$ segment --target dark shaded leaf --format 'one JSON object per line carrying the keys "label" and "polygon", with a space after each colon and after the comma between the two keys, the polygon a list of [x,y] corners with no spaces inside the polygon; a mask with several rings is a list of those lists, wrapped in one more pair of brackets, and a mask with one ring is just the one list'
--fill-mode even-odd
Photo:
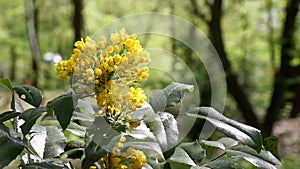
{"label": "dark shaded leaf", "polygon": [[25,147],[25,146],[24,142],[21,139],[10,136],[9,132],[10,132],[8,128],[2,124],[0,124],[0,168],[4,168],[6,166],[12,161],[22,152]]}
{"label": "dark shaded leaf", "polygon": [[24,136],[29,133],[30,130],[35,123],[37,119],[41,116],[43,112],[46,112],[46,108],[44,107],[39,107],[37,108],[33,108],[29,109],[22,113],[19,117],[25,121],[24,124],[21,125],[22,132]]}
{"label": "dark shaded leaf", "polygon": [[22,165],[22,169],[38,169],[36,168],[41,169],[68,169],[68,167],[64,166],[64,165],[61,160],[55,159],[46,159],[48,160],[44,160],[38,163],[32,163],[24,165]]}
{"label": "dark shaded leaf", "polygon": [[275,136],[271,136],[264,139],[264,141],[263,145],[264,145],[265,150],[270,151],[276,158],[280,159],[278,151],[278,144],[279,142],[277,137]]}
{"label": "dark shaded leaf", "polygon": [[9,111],[5,112],[1,114],[0,115],[0,123],[1,123],[5,121],[9,120],[16,117],[21,114],[21,113],[13,111]]}
{"label": "dark shaded leaf", "polygon": [[261,132],[257,129],[238,122],[230,119],[224,116],[215,110],[215,109],[207,107],[199,107],[192,110],[187,113],[187,115],[198,118],[207,120],[228,136],[229,136],[248,145],[253,148],[258,152],[262,149],[262,139]]}
{"label": "dark shaded leaf", "polygon": [[32,86],[24,85],[20,86],[17,86],[13,88],[15,90],[19,97],[20,98],[31,105],[35,107],[39,107],[42,101],[43,96],[40,90]]}
{"label": "dark shaded leaf", "polygon": [[202,160],[205,156],[206,154],[205,149],[203,149],[201,145],[200,145],[198,141],[193,141],[195,142],[190,142],[182,143],[178,146],[185,150],[188,154],[193,160],[194,161],[198,163],[202,161]]}
{"label": "dark shaded leaf", "polygon": [[104,117],[100,116],[96,117],[94,122],[92,126],[87,129],[87,136],[89,136],[90,141],[88,145],[86,146],[85,151],[85,156],[86,156],[84,161],[83,168],[89,168],[87,167],[96,161],[97,161],[102,157],[112,150],[119,141],[120,139],[123,135],[112,128],[106,121]]}
{"label": "dark shaded leaf", "polygon": [[175,106],[176,104],[180,102],[185,95],[189,92],[193,92],[194,88],[194,86],[193,85],[189,85],[175,82],[173,82],[165,88],[163,90],[167,99],[166,108]]}
{"label": "dark shaded leaf", "polygon": [[58,97],[47,103],[47,112],[51,114],[54,110],[54,112],[63,130],[65,130],[70,123],[71,118],[73,114],[74,109],[72,93],[71,92],[66,94],[65,94]]}

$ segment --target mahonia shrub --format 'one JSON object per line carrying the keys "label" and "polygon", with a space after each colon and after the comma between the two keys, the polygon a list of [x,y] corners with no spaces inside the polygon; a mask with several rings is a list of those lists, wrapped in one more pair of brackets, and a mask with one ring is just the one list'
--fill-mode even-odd
{"label": "mahonia shrub", "polygon": [[[23,85],[14,87],[8,79],[0,79],[0,84],[4,85],[11,93],[11,110],[0,114],[0,168],[8,167],[25,168],[70,169],[74,168],[93,169],[174,169],[207,168],[260,168],[273,169],[281,165],[277,150],[277,141],[274,136],[263,141],[260,130],[227,118],[211,107],[200,107],[192,108],[187,112],[181,113],[181,116],[207,121],[223,133],[224,137],[217,140],[196,140],[185,142],[179,139],[178,123],[170,110],[180,104],[185,95],[193,91],[193,85],[174,82],[164,88],[152,93],[147,97],[142,89],[137,86],[149,77],[147,64],[151,61],[150,55],[141,45],[136,34],[128,35],[124,28],[111,34],[108,41],[105,36],[97,40],[87,37],[75,43],[73,53],[68,60],[64,60],[55,65],[57,74],[62,81],[72,81],[72,90],[48,102],[45,107],[41,105],[43,97],[40,90],[32,86]],[[24,111],[20,99],[32,106]]]}

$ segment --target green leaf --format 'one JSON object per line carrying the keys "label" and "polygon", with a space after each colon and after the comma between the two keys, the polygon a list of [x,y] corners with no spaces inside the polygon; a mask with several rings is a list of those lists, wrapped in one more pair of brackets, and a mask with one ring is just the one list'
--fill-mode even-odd
{"label": "green leaf", "polygon": [[163,152],[164,152],[175,146],[177,144],[179,132],[178,133],[177,123],[173,116],[173,115],[170,114],[165,112],[155,113],[149,104],[146,106],[136,111],[134,114],[139,114],[143,115],[144,122],[157,139],[160,145]]}
{"label": "green leaf", "polygon": [[145,168],[154,169],[164,169],[164,164],[165,166],[166,162],[160,162],[156,159],[147,157],[147,162],[144,166]]}
{"label": "green leaf", "polygon": [[41,116],[43,112],[46,112],[46,108],[44,107],[39,107],[37,108],[31,108],[27,110],[20,115],[20,118],[24,120],[25,121],[24,124],[21,125],[22,132],[24,136],[29,133],[29,132],[32,127],[36,122],[37,119]]}
{"label": "green leaf", "polygon": [[5,121],[9,120],[16,117],[21,114],[21,113],[13,111],[9,111],[5,112],[1,114],[0,115],[0,123],[1,123]]}
{"label": "green leaf", "polygon": [[180,144],[179,147],[180,147],[186,151],[187,153],[193,160],[194,161],[198,163],[202,161],[202,160],[205,156],[206,154],[205,149],[203,149],[201,145],[200,145],[198,141],[193,141],[195,142],[185,142]]}
{"label": "green leaf", "polygon": [[233,166],[235,166],[234,162],[230,159],[226,158],[228,159],[218,159],[205,164],[204,166],[207,167],[215,169],[235,169],[235,167]]}
{"label": "green leaf", "polygon": [[15,90],[19,97],[20,98],[31,105],[35,107],[39,107],[42,101],[43,96],[40,90],[32,86],[24,85],[20,86],[17,86],[13,88]]}
{"label": "green leaf", "polygon": [[196,118],[205,119],[207,120],[228,136],[233,138],[246,144],[253,148],[258,152],[262,149],[262,139],[261,132],[257,129],[238,122],[230,119],[224,116],[215,110],[215,109],[207,107],[199,107],[192,110],[187,113],[188,116],[191,116]]}
{"label": "green leaf", "polygon": [[232,150],[228,150],[225,152],[229,155],[228,156],[235,158],[242,158],[247,161],[260,168],[265,169],[277,169],[277,167],[275,165],[271,164],[268,162],[252,155],[242,152],[233,150]]}
{"label": "green leaf", "polygon": [[58,97],[47,103],[47,112],[50,113],[54,112],[63,130],[65,130],[70,123],[71,118],[73,114],[74,109],[72,93],[71,92],[66,94],[65,94]]}
{"label": "green leaf", "polygon": [[23,150],[25,146],[24,142],[21,139],[10,136],[10,131],[7,127],[2,124],[0,124],[0,164],[0,168],[4,168],[6,166],[18,156]]}
{"label": "green leaf", "polygon": [[180,147],[176,147],[176,148],[173,155],[170,157],[169,162],[172,169],[189,169],[193,166],[197,166],[196,165],[192,159],[190,157],[186,151],[184,151],[184,149]]}
{"label": "green leaf", "polygon": [[218,140],[218,141],[222,143],[225,147],[227,149],[238,145],[239,143],[239,142],[231,138],[227,137],[224,137]]}
{"label": "green leaf", "polygon": [[71,122],[67,128],[66,130],[72,133],[77,136],[81,137],[85,137],[86,129],[86,128],[73,122]]}
{"label": "green leaf", "polygon": [[176,106],[176,104],[180,102],[185,95],[189,92],[193,92],[194,88],[194,86],[193,85],[189,85],[175,82],[173,82],[165,88],[163,90],[167,99],[166,108]]}
{"label": "green leaf", "polygon": [[201,140],[200,143],[203,147],[213,147],[218,148],[224,150],[225,150],[225,147],[221,142],[215,141]]}
{"label": "green leaf", "polygon": [[177,126],[177,122],[173,115],[169,113],[165,112],[159,112],[160,118],[163,124],[164,129],[166,134],[167,142],[167,149],[170,149],[174,147],[178,143],[179,131]]}
{"label": "green leaf", "polygon": [[1,84],[11,91],[12,93],[13,91],[13,87],[11,81],[8,79],[0,79],[0,84]]}
{"label": "green leaf", "polygon": [[264,145],[265,150],[270,151],[273,155],[279,159],[280,159],[278,151],[278,144],[279,142],[277,137],[275,136],[271,136],[264,139],[264,141],[263,145]]}
{"label": "green leaf", "polygon": [[232,149],[233,150],[243,152],[254,156],[263,160],[271,164],[276,165],[281,165],[281,162],[268,151],[263,150],[259,153],[258,153],[253,149],[247,146],[237,146]]}
{"label": "green leaf", "polygon": [[162,90],[155,90],[151,92],[149,96],[149,103],[153,109],[155,111],[153,112],[163,111],[165,110],[167,103],[167,98],[165,92]]}
{"label": "green leaf", "polygon": [[64,165],[61,160],[55,159],[49,159],[36,163],[32,163],[20,166],[23,168],[21,169],[37,169],[35,168],[44,169],[68,169],[68,167],[64,166]]}
{"label": "green leaf", "polygon": [[85,149],[85,157],[83,165],[83,168],[89,168],[90,165],[94,163],[94,162],[99,160],[101,157],[105,156],[108,152],[108,151],[104,149],[99,145],[97,144],[93,141],[91,141]]}

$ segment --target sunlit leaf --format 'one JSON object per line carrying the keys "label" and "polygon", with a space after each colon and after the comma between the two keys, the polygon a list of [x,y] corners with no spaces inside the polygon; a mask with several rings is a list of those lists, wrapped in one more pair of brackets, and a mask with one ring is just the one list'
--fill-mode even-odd
{"label": "sunlit leaf", "polygon": [[195,86],[191,85],[184,84],[182,83],[173,82],[165,88],[163,90],[167,99],[166,108],[175,106],[176,104],[180,102],[185,95],[189,92],[193,92],[194,91],[194,87]]}
{"label": "sunlit leaf", "polygon": [[165,110],[167,103],[167,98],[165,92],[162,90],[155,90],[151,92],[148,98],[149,98],[149,103],[153,109],[155,111],[153,112],[163,111]]}
{"label": "sunlit leaf", "polygon": [[174,152],[174,154],[170,157],[169,162],[172,169],[189,169],[193,166],[197,166],[196,165],[192,159],[190,157],[186,151],[180,147],[177,147]]}
{"label": "sunlit leaf", "polygon": [[230,137],[234,138],[234,139],[242,142],[252,147],[257,151],[259,152],[261,150],[262,146],[262,139],[261,132],[257,129],[238,122],[230,119],[224,116],[215,110],[215,109],[207,107],[199,107],[190,111],[187,115],[190,116],[197,118],[205,119],[207,120],[214,125],[221,131]]}
{"label": "sunlit leaf", "polygon": [[45,129],[46,127],[47,138],[45,143],[44,158],[51,158],[59,156],[60,154],[64,152],[64,148],[66,144],[66,139],[64,135],[60,129],[55,126],[46,126]]}

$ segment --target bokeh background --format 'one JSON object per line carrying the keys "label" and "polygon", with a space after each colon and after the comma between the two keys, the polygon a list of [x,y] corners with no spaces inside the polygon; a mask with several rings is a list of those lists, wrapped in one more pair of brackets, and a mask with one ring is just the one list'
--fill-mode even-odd
{"label": "bokeh background", "polygon": [[[224,113],[227,116],[260,129],[265,137],[275,134],[279,139],[279,152],[283,161],[283,168],[297,168],[300,164],[299,160],[300,154],[300,59],[300,27],[299,0],[185,0],[156,0],[150,1],[128,0],[124,1],[116,0],[53,0],[49,1],[39,0],[16,0],[12,1],[0,0],[0,78],[10,78],[15,85],[30,84],[42,89],[46,101],[70,89],[70,83],[61,82],[55,74],[55,63],[62,59],[67,59],[72,53],[73,43],[83,37],[94,34],[99,28],[121,17],[142,12],[159,12],[178,16],[187,20],[204,32],[211,41],[219,55],[226,75],[227,89],[228,93]],[[146,35],[139,38],[144,48],[155,47],[170,51],[184,61],[193,72],[196,78],[201,98],[201,105],[209,106],[211,93],[210,89],[211,85],[205,68],[191,49],[175,39],[153,35]],[[150,73],[151,78],[146,82],[149,91],[166,86],[172,79],[154,71]],[[0,108],[1,112],[8,109],[10,98],[5,89],[0,87]],[[170,59],[162,59],[165,65],[176,71],[176,60]],[[196,130],[191,132],[190,138],[198,138]],[[188,31],[193,37],[193,29],[181,31]],[[149,30],[156,25],[150,25]]]}

